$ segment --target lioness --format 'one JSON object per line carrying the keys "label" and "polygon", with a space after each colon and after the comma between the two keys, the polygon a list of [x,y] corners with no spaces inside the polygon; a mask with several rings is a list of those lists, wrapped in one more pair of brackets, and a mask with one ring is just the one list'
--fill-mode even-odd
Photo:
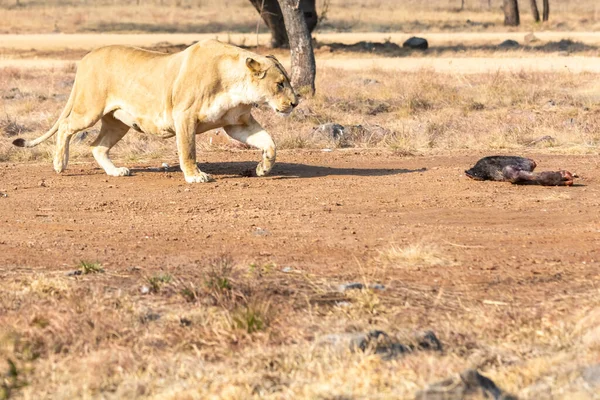
{"label": "lioness", "polygon": [[100,133],[91,146],[94,158],[109,176],[130,176],[129,168],[115,166],[108,156],[109,151],[130,129],[167,138],[176,136],[180,167],[188,183],[212,181],[211,177],[198,169],[196,162],[195,135],[220,126],[233,138],[263,150],[262,160],[256,168],[256,175],[265,176],[272,169],[276,156],[276,148],[271,136],[258,124],[251,114],[252,105],[267,103],[277,112],[287,114],[297,105],[298,100],[283,66],[272,56],[264,57],[242,49],[213,40],[207,40],[194,44],[183,51],[172,55],[123,46],[107,46],[93,51],[81,59],[69,99],[58,120],[48,132],[34,140],[16,139],[13,144],[20,147],[33,147],[57,133],[54,168],[57,173],[64,171],[67,165],[70,138],[79,131],[89,128],[101,119],[102,123]]}

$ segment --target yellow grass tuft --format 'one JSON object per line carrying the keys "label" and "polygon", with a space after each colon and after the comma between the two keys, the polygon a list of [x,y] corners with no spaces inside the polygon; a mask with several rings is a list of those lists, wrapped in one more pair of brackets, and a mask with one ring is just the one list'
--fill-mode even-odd
{"label": "yellow grass tuft", "polygon": [[379,251],[378,261],[389,267],[409,267],[432,266],[446,265],[450,262],[444,258],[438,246],[432,244],[418,243],[405,246],[392,245],[387,249]]}

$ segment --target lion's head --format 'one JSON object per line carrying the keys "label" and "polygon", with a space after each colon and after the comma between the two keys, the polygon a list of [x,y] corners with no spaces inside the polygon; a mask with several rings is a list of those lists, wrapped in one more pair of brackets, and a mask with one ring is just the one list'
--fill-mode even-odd
{"label": "lion's head", "polygon": [[284,68],[274,56],[266,56],[267,60],[262,63],[252,58],[246,58],[246,65],[251,73],[251,78],[261,98],[261,101],[268,104],[276,112],[285,114],[289,114],[298,103],[298,98],[291,85],[290,80]]}

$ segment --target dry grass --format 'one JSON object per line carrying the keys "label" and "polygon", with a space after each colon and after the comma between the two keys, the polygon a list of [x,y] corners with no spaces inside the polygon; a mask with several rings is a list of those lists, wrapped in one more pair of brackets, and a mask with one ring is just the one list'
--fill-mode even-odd
{"label": "dry grass", "polygon": [[[1,0],[0,4],[1,32],[7,33],[96,32],[178,32],[208,33],[217,32],[255,32],[258,20],[257,14],[248,0],[228,0],[224,2],[212,0],[132,0],[115,2],[111,0],[61,1],[55,0],[41,2],[36,0],[19,0],[20,6],[16,6],[16,0]],[[460,0],[437,0],[426,2],[415,0],[399,2],[395,0],[366,0],[357,1],[331,0],[325,19],[319,29],[323,31],[366,31],[385,32],[402,31],[409,32],[432,31],[504,31],[500,0],[492,0],[489,9],[485,0],[467,0],[465,10],[460,10]],[[561,30],[597,30],[600,23],[600,6],[593,0],[572,0],[553,3],[550,23],[536,24],[531,20],[528,4],[521,5],[523,31],[546,29]],[[323,0],[317,0],[318,13],[323,11]],[[260,31],[267,31],[261,22]]]}
{"label": "dry grass", "polygon": [[[323,69],[317,78],[317,97],[303,102],[289,118],[282,118],[266,108],[255,109],[254,115],[273,134],[280,149],[348,147],[385,149],[400,154],[435,154],[458,150],[487,150],[497,152],[523,152],[534,148],[539,152],[567,154],[598,154],[600,139],[600,84],[596,74],[508,72],[460,76],[423,71],[399,74],[376,70],[353,72]],[[0,142],[0,161],[47,160],[53,152],[52,140],[33,149],[17,149],[9,143],[16,136],[14,126],[18,126],[22,136],[33,137],[40,135],[53,124],[65,103],[74,77],[74,71],[58,69],[40,72],[7,68],[0,71],[0,111],[3,115],[2,134],[6,139]],[[151,160],[177,160],[174,140],[162,140],[132,131],[116,147],[112,156],[127,163]],[[93,127],[86,135],[74,137],[71,149],[71,160],[90,159],[89,144],[99,128]],[[198,141],[201,151],[239,148],[221,134],[199,135]],[[337,123],[345,126],[344,135],[334,139],[314,129],[324,123]],[[550,135],[554,140],[531,144],[535,139]]]}
{"label": "dry grass", "polygon": [[[600,97],[587,91],[590,86],[598,87],[596,75],[521,73],[496,73],[474,76],[450,76],[427,71],[399,74],[374,70],[355,73],[322,69],[319,79],[318,92],[316,99],[301,105],[288,121],[278,124],[279,143],[285,148],[300,143],[302,147],[328,146],[373,147],[388,148],[405,154],[426,153],[463,149],[525,150],[534,139],[548,135],[556,139],[550,146],[542,142],[538,146],[549,152],[580,153],[597,153]],[[348,128],[343,139],[332,143],[314,132],[312,127],[333,121]],[[259,116],[269,126],[275,126],[278,121],[273,121],[268,113]]]}
{"label": "dry grass", "polygon": [[441,251],[437,245],[425,243],[419,243],[406,246],[391,245],[388,249],[379,252],[379,261],[388,267],[394,268],[413,267],[421,267],[447,265],[450,262],[444,258]]}
{"label": "dry grass", "polygon": [[[356,290],[340,303],[309,301],[329,292],[328,283],[306,274],[284,274],[280,269],[236,262],[228,257],[219,257],[175,270],[149,271],[127,268],[106,268],[106,273],[68,277],[59,273],[34,274],[1,270],[0,307],[0,372],[14,371],[4,379],[4,398],[47,398],[60,399],[90,397],[115,398],[231,398],[304,399],[327,398],[411,398],[418,389],[468,367],[478,367],[502,387],[527,399],[545,398],[548,391],[563,399],[578,390],[582,398],[593,399],[592,389],[581,383],[582,367],[598,360],[599,305],[597,288],[553,296],[542,302],[516,298],[506,292],[497,305],[488,305],[469,294],[469,287],[459,285],[433,292],[429,284],[396,282],[384,291]],[[314,346],[320,336],[340,332],[360,332],[380,328],[409,344],[413,332],[432,328],[444,343],[445,353],[417,352],[389,362],[371,353],[352,352],[342,347]],[[376,258],[371,261],[380,278],[389,283],[396,276]],[[160,278],[160,290],[143,294],[140,289],[148,283],[147,274]],[[195,295],[183,295],[185,288]]]}

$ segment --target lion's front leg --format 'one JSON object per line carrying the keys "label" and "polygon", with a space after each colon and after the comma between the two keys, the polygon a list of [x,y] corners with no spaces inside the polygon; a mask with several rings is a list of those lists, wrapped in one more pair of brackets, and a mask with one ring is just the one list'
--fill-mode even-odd
{"label": "lion's front leg", "polygon": [[184,174],[186,182],[191,183],[198,183],[215,181],[211,176],[201,171],[198,167],[196,161],[195,127],[196,125],[194,120],[188,120],[182,119],[176,123],[176,138],[181,170]]}
{"label": "lion's front leg", "polygon": [[230,125],[223,127],[228,135],[237,140],[262,150],[262,161],[257,165],[256,170],[257,176],[265,176],[271,171],[276,159],[276,146],[271,136],[256,122],[252,116],[249,116],[248,120],[239,125]]}

